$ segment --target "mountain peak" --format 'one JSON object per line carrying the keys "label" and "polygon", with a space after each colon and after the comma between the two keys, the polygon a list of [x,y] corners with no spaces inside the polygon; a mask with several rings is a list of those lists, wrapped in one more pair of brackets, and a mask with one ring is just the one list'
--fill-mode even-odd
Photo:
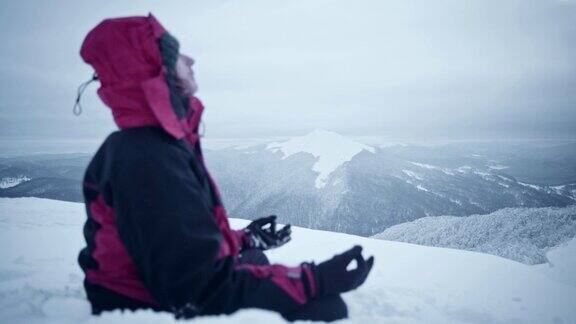
{"label": "mountain peak", "polygon": [[303,136],[293,138],[283,142],[276,142],[268,144],[267,149],[277,152],[281,152],[285,158],[297,153],[304,152],[309,153],[318,158],[317,162],[313,165],[313,170],[320,173],[316,180],[316,187],[321,188],[325,186],[330,174],[344,163],[351,160],[355,155],[364,150],[374,153],[374,148],[341,135],[335,132],[322,129],[315,129],[315,130]]}
{"label": "mountain peak", "polygon": [[343,137],[343,136],[335,132],[319,128],[316,129],[304,136],[305,137],[323,136],[326,137]]}

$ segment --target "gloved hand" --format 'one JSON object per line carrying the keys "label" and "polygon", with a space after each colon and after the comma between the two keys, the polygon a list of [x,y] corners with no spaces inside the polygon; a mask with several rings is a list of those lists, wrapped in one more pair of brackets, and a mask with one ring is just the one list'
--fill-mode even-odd
{"label": "gloved hand", "polygon": [[[332,258],[317,265],[313,265],[312,269],[315,275],[317,287],[317,296],[321,296],[338,294],[355,289],[364,283],[368,275],[372,268],[374,261],[374,256],[365,260],[361,253],[363,249],[357,245],[341,254],[336,255]],[[357,264],[355,269],[347,270],[348,265],[355,259]]]}
{"label": "gloved hand", "polygon": [[290,224],[286,225],[280,230],[276,230],[276,215],[272,215],[255,220],[247,226],[244,230],[247,240],[247,244],[249,248],[255,248],[265,250],[281,246],[290,241],[291,229]]}

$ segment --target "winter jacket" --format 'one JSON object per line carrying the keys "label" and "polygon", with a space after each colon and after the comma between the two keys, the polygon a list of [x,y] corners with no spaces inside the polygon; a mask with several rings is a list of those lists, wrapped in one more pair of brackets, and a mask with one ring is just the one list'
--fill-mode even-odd
{"label": "winter jacket", "polygon": [[108,309],[122,308],[122,303],[113,301],[123,298],[145,307],[173,312],[177,317],[190,317],[200,314],[214,314],[231,313],[241,308],[256,307],[289,314],[315,297],[316,283],[312,272],[305,262],[299,266],[239,264],[238,259],[244,247],[243,231],[231,229],[217,188],[204,164],[198,130],[203,107],[198,98],[188,98],[184,114],[174,108],[174,90],[168,85],[169,67],[164,65],[158,42],[167,32],[153,16],[131,17],[105,20],[90,32],[82,45],[81,54],[84,60],[93,66],[101,84],[98,95],[111,110],[120,130],[111,134],[97,152],[86,170],[83,187],[87,217],[84,229],[86,247],[80,252],[79,263],[85,273],[86,292],[95,313]]}

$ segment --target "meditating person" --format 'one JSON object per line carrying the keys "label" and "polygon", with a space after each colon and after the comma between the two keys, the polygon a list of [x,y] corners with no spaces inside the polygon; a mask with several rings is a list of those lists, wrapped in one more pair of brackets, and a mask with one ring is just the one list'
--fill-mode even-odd
{"label": "meditating person", "polygon": [[[195,95],[197,86],[192,68],[195,62],[192,57],[180,53],[178,41],[168,33],[153,15],[106,19],[89,32],[81,47],[81,57],[96,70],[93,80],[100,81],[99,97],[108,106],[119,129],[108,136],[91,161],[85,173],[83,189],[87,215],[84,231],[87,246],[80,252],[79,263],[85,273],[85,290],[94,314],[117,309],[150,309],[172,313],[178,318],[190,318],[201,315],[230,314],[242,308],[258,308],[278,312],[287,320],[307,319],[329,321],[347,317],[347,307],[340,295],[361,285],[366,279],[373,265],[373,256],[365,260],[358,245],[322,263],[304,262],[296,266],[270,264],[263,250],[282,246],[290,240],[291,230],[289,225],[277,229],[275,216],[267,216],[254,221],[244,229],[232,230],[216,185],[208,173],[203,159],[198,128],[204,107]],[[347,269],[351,263],[356,263],[355,269]]]}

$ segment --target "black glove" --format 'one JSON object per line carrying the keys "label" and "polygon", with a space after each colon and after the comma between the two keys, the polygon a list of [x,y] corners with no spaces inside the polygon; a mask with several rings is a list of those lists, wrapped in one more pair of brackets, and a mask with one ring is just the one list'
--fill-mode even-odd
{"label": "black glove", "polygon": [[276,215],[272,215],[255,220],[247,226],[244,230],[247,240],[247,244],[249,248],[255,248],[265,250],[282,246],[290,240],[291,231],[290,224],[286,225],[281,229],[277,231],[276,228]]}
{"label": "black glove", "polygon": [[[315,275],[317,286],[317,296],[321,296],[338,294],[355,289],[364,283],[373,266],[374,260],[373,256],[367,259],[362,256],[362,247],[357,245],[341,254],[336,255],[330,259],[312,267]],[[353,261],[351,260],[356,260],[357,264],[356,268],[351,270],[347,270],[348,265]]]}

